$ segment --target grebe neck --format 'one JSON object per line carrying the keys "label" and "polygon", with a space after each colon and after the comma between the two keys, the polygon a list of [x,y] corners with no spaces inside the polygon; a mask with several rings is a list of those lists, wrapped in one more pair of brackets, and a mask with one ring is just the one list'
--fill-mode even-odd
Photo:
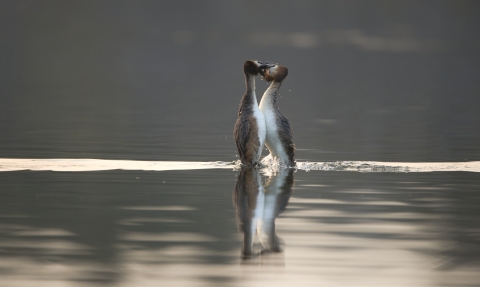
{"label": "grebe neck", "polygon": [[251,92],[255,93],[255,88],[256,90],[255,83],[255,76],[247,73],[245,75],[245,81],[246,85],[247,93]]}
{"label": "grebe neck", "polygon": [[242,99],[240,106],[239,113],[239,115],[242,111],[251,110],[252,107],[253,108],[257,107],[258,109],[258,104],[255,91],[255,76],[247,73],[245,75],[246,88],[246,92]]}
{"label": "grebe neck", "polygon": [[261,110],[263,108],[261,107],[271,106],[276,107],[277,105],[277,97],[278,91],[281,85],[281,82],[275,82],[275,81],[271,83],[269,87],[265,92],[261,100],[260,105]]}

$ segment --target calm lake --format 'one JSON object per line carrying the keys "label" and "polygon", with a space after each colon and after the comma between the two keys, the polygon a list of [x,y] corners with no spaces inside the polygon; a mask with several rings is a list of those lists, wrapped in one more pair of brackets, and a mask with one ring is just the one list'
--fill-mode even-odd
{"label": "calm lake", "polygon": [[[0,277],[0,286],[449,286],[480,286],[480,83],[480,4],[476,1],[308,1],[294,2],[140,1],[6,1],[0,2]],[[237,158],[232,133],[244,87],[242,64],[247,59],[274,61],[289,67],[289,75],[280,89],[279,107],[292,124],[298,170],[241,169],[233,163]],[[257,78],[257,99],[269,85]]]}

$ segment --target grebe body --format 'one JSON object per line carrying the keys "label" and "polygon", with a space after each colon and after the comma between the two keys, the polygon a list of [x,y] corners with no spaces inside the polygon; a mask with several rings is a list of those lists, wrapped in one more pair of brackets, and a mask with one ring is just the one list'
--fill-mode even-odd
{"label": "grebe body", "polygon": [[259,105],[259,109],[263,112],[265,118],[267,130],[265,143],[272,157],[281,160],[287,167],[294,167],[295,165],[294,155],[295,151],[295,146],[293,142],[291,129],[289,121],[279,110],[277,101],[278,99],[278,91],[283,81],[288,76],[288,70],[286,67],[277,65],[269,65],[271,66],[261,68],[260,72],[265,79],[266,80],[272,82],[264,94]]}
{"label": "grebe body", "polygon": [[246,61],[244,65],[244,70],[246,85],[246,92],[241,101],[238,113],[238,117],[234,129],[234,138],[236,143],[238,155],[242,163],[246,165],[256,165],[258,162],[261,155],[266,136],[266,127],[264,114],[259,108],[255,92],[255,77],[258,73],[259,66],[261,68],[261,63],[257,61]]}

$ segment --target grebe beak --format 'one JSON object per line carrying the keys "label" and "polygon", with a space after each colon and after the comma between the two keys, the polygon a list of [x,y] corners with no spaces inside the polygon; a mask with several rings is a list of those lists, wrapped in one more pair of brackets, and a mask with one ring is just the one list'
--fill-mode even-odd
{"label": "grebe beak", "polygon": [[259,68],[268,68],[276,66],[276,64],[272,62],[266,61],[258,61],[259,65]]}
{"label": "grebe beak", "polygon": [[259,73],[263,76],[265,76],[265,72],[267,68],[268,69],[277,65],[272,62],[264,61],[258,61],[259,66],[258,69]]}

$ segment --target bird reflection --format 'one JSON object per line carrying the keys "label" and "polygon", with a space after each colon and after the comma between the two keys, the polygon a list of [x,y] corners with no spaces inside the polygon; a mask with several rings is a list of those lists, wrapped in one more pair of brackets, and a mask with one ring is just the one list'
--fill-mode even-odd
{"label": "bird reflection", "polygon": [[[294,180],[292,169],[285,169],[270,175],[264,184],[262,184],[262,179],[258,169],[250,167],[243,167],[237,179],[236,185],[233,197],[234,204],[236,208],[238,226],[243,235],[242,258],[247,259],[261,254],[270,253],[281,252],[280,241],[279,237],[275,233],[275,218],[284,211],[288,203],[292,191],[292,187]],[[261,246],[261,252],[254,252],[254,238],[256,233]]]}

